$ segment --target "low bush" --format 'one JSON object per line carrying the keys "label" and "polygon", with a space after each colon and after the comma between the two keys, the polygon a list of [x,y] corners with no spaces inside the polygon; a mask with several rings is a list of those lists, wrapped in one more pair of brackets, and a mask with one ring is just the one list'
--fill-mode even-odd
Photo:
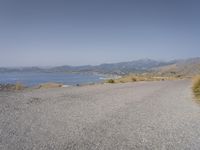
{"label": "low bush", "polygon": [[112,79],[110,79],[106,82],[109,83],[114,83],[116,82]]}
{"label": "low bush", "polygon": [[132,77],[132,81],[135,82],[138,80],[134,77]]}

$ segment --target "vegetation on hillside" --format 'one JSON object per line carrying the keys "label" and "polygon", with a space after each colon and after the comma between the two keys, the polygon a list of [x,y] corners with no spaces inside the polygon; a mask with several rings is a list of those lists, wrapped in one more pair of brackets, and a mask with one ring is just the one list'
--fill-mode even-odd
{"label": "vegetation on hillside", "polygon": [[172,80],[181,79],[181,77],[164,76],[156,76],[151,74],[145,73],[143,74],[131,74],[120,77],[122,78],[114,79],[110,79],[105,82],[110,83],[125,83],[130,82],[145,81],[157,81]]}

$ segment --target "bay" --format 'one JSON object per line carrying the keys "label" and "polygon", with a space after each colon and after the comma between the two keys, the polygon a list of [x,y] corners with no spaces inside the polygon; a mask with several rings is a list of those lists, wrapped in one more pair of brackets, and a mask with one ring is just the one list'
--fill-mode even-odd
{"label": "bay", "polygon": [[11,83],[9,84],[14,84],[18,82],[23,84],[27,86],[34,86],[42,83],[53,82],[58,83],[62,83],[66,85],[86,84],[92,83],[96,83],[102,81],[102,76],[95,74],[90,74],[72,73],[65,73],[61,72],[51,73],[30,72],[12,72],[8,73],[0,73],[0,84],[6,84]]}

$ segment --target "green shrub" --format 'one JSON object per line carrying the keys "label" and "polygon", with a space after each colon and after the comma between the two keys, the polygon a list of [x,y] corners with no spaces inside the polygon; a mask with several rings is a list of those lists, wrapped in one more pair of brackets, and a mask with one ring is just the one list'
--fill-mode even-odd
{"label": "green shrub", "polygon": [[116,82],[112,79],[110,79],[106,82],[109,83],[114,83]]}

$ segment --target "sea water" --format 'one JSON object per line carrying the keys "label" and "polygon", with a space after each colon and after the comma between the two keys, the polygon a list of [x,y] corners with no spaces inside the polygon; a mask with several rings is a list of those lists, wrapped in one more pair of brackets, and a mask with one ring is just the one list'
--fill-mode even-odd
{"label": "sea water", "polygon": [[6,83],[14,84],[18,82],[23,84],[27,86],[32,86],[37,85],[43,83],[51,82],[62,83],[66,85],[86,84],[92,83],[96,83],[102,81],[102,76],[96,74],[92,74],[74,73],[58,73],[60,72],[52,73],[47,73],[29,72],[12,72],[8,73],[0,73],[0,84],[8,84]]}

